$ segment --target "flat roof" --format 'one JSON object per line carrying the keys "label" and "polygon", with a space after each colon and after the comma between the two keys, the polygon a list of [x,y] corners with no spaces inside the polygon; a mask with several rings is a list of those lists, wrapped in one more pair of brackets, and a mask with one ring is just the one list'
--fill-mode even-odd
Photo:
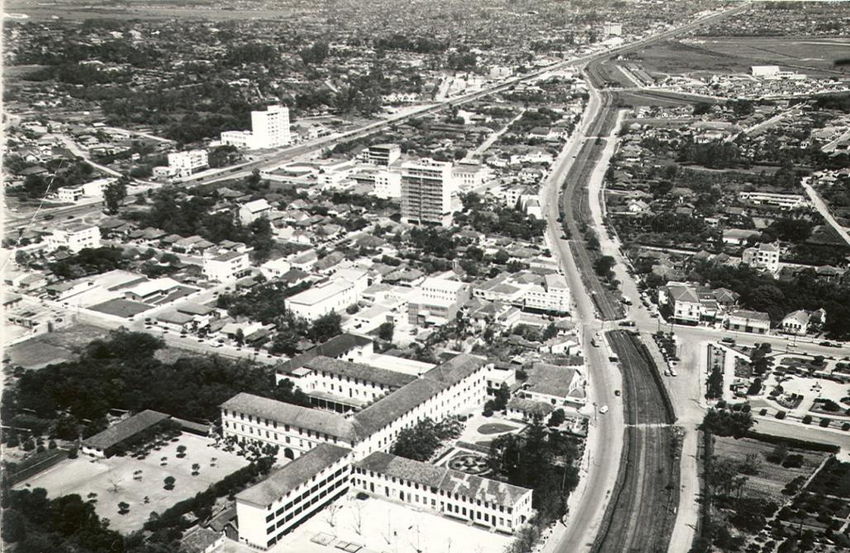
{"label": "flat roof", "polygon": [[128,318],[152,309],[151,305],[124,299],[114,299],[89,307],[90,310],[96,311],[120,317]]}
{"label": "flat roof", "polygon": [[301,484],[307,482],[314,476],[343,458],[350,453],[350,449],[323,443],[310,450],[271,475],[263,481],[243,491],[236,495],[237,502],[244,502],[263,507],[267,506],[278,500]]}

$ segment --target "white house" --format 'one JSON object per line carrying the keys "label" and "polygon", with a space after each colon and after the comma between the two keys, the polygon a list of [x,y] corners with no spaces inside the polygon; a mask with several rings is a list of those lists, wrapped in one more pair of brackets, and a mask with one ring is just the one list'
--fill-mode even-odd
{"label": "white house", "polygon": [[241,206],[239,210],[239,218],[243,226],[247,226],[261,218],[267,218],[271,211],[271,207],[266,199],[258,199],[247,203]]}
{"label": "white house", "polygon": [[247,252],[230,251],[214,257],[205,256],[203,259],[203,273],[208,279],[219,282],[231,282],[237,280],[250,272],[250,267],[249,256]]}

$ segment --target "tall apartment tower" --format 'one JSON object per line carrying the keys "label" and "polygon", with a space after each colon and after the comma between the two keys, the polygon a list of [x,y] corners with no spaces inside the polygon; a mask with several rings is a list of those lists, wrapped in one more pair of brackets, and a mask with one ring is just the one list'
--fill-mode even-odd
{"label": "tall apartment tower", "polygon": [[252,111],[251,113],[254,148],[260,149],[265,148],[271,148],[285,146],[291,144],[289,112],[288,107],[277,105],[267,107],[267,111]]}
{"label": "tall apartment tower", "polygon": [[409,223],[450,226],[452,222],[452,197],[454,190],[454,181],[452,177],[452,164],[448,162],[440,162],[428,159],[413,161],[402,163],[402,221]]}

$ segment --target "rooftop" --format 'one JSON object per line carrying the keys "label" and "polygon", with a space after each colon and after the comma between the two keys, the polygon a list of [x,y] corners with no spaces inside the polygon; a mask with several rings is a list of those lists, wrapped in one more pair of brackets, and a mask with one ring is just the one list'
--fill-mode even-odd
{"label": "rooftop", "polygon": [[149,410],[145,410],[129,418],[119,422],[103,431],[83,441],[83,445],[92,448],[100,450],[105,450],[116,445],[129,438],[159,423],[164,420],[169,419],[169,415],[155,411]]}
{"label": "rooftop", "polygon": [[285,424],[290,424],[308,430],[318,432],[352,442],[356,441],[355,426],[353,422],[336,413],[294,405],[246,393],[240,393],[221,405],[221,408]]}
{"label": "rooftop", "polygon": [[322,356],[318,356],[304,363],[303,367],[342,376],[353,378],[397,388],[416,380],[416,377],[393,371],[345,361]]}
{"label": "rooftop", "polygon": [[322,443],[272,474],[264,481],[243,491],[236,495],[237,502],[244,502],[265,507],[280,499],[298,486],[308,481],[322,470],[332,465],[350,453],[350,449]]}
{"label": "rooftop", "polygon": [[443,467],[437,467],[431,464],[408,459],[381,452],[375,452],[355,464],[355,467],[406,480],[421,484],[427,487],[436,488],[449,493],[456,493],[467,497],[508,507],[512,507],[532,490],[476,476],[470,475]]}

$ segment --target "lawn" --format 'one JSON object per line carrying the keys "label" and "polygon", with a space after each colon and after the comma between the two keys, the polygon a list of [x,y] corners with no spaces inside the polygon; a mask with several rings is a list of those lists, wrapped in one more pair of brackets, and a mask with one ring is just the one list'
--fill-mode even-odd
{"label": "lawn", "polygon": [[[15,487],[45,488],[51,498],[76,493],[86,500],[91,492],[96,494],[96,510],[99,515],[110,520],[110,527],[122,533],[138,530],[154,511],[161,513],[177,502],[191,497],[249,463],[246,458],[212,447],[212,440],[184,433],[180,438],[141,460],[125,457],[114,457],[107,459],[95,459],[82,455],[76,459],[65,461]],[[174,490],[166,491],[163,486],[164,479],[170,476],[176,479]],[[123,515],[118,514],[118,505],[122,501],[130,505],[130,513]],[[177,458],[177,448],[181,445],[187,446],[186,456],[182,459]],[[199,474],[192,477],[192,464],[200,464]]]}
{"label": "lawn", "polygon": [[767,499],[772,499],[778,502],[785,498],[782,491],[788,483],[800,476],[808,476],[817,468],[826,456],[825,453],[788,448],[788,455],[801,455],[803,459],[802,466],[798,467],[787,467],[768,461],[767,457],[775,450],[775,445],[748,438],[736,439],[729,437],[717,437],[714,450],[716,460],[729,459],[739,462],[744,462],[748,455],[756,455],[759,461],[756,474],[748,476],[748,480],[743,489],[745,496]]}
{"label": "lawn", "polygon": [[518,430],[516,427],[498,423],[489,423],[479,426],[477,431],[481,434],[488,435],[501,433]]}

